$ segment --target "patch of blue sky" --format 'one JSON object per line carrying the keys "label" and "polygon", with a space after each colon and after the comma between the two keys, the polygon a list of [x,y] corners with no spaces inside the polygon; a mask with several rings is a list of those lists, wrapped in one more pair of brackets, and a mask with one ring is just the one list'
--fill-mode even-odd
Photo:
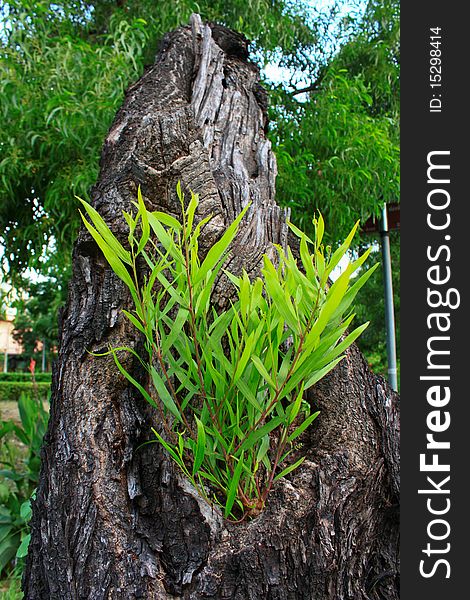
{"label": "patch of blue sky", "polygon": [[[319,67],[330,59],[339,49],[341,45],[350,34],[350,26],[364,15],[367,4],[366,0],[351,0],[344,2],[336,0],[307,0],[304,4],[308,6],[311,23],[318,27],[321,44],[317,49],[312,51],[312,68],[305,73],[283,65],[281,53],[274,53],[271,61],[262,70],[264,76],[269,83],[282,86],[288,89],[298,89],[310,85],[312,76]],[[306,95],[300,94],[296,97],[301,101],[306,99]]]}

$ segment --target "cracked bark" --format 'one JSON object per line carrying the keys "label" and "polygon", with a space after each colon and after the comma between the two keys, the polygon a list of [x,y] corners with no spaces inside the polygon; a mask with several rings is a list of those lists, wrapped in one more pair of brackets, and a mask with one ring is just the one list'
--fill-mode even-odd
{"label": "cracked bark", "polygon": [[[372,375],[357,348],[352,346],[342,364],[314,388],[309,398],[322,415],[303,439],[307,459],[299,469],[276,484],[263,514],[246,524],[230,525],[201,501],[154,443],[140,448],[157,416],[116,371],[112,358],[93,358],[87,352],[124,344],[137,347],[141,342],[119,311],[131,305],[128,293],[106,265],[92,240],[82,230],[75,245],[68,303],[62,315],[59,359],[54,371],[50,423],[43,450],[41,476],[33,511],[31,544],[24,581],[26,600],[130,599],[342,599],[398,600],[398,398],[381,378]],[[148,206],[177,215],[176,181],[200,194],[199,217],[215,214],[201,241],[205,252],[248,201],[253,202],[232,251],[229,269],[257,272],[263,252],[273,253],[273,244],[287,244],[286,214],[275,202],[276,163],[267,137],[266,96],[259,83],[258,69],[249,62],[246,39],[218,25],[205,25],[194,15],[190,25],[166,35],[154,65],[129,90],[104,143],[99,180],[91,193],[93,202],[118,237],[127,237],[121,211],[129,209],[139,184]],[[227,301],[229,292],[221,280],[212,301],[221,307]],[[126,363],[140,377],[137,365]]]}

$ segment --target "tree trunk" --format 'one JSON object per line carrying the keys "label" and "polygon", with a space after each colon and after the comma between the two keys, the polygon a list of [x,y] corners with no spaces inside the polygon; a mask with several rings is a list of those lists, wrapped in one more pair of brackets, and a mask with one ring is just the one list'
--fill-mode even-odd
{"label": "tree trunk", "polygon": [[[346,360],[313,389],[309,399],[322,413],[303,440],[307,458],[299,469],[277,483],[261,516],[236,526],[223,520],[218,511],[210,509],[171,464],[157,443],[139,447],[152,436],[150,429],[158,416],[117,371],[112,358],[95,358],[88,353],[124,344],[136,347],[143,343],[120,313],[132,304],[127,290],[108,267],[91,238],[83,229],[75,245],[68,303],[62,316],[59,359],[54,371],[50,423],[43,450],[40,481],[33,510],[31,546],[24,580],[26,600],[110,599],[318,599],[398,599],[398,398],[381,378],[371,373],[356,346],[348,350]],[[273,253],[273,244],[287,244],[286,213],[274,203],[276,163],[267,137],[266,95],[259,83],[259,69],[249,62],[246,39],[218,25],[205,25],[194,15],[190,25],[166,35],[154,65],[130,88],[105,141],[99,180],[92,192],[92,202],[121,240],[127,237],[122,211],[130,209],[139,184],[148,206],[177,215],[176,181],[200,195],[199,216],[216,215],[201,238],[204,253],[249,200],[253,202],[232,252],[229,269],[257,272],[263,253]],[[228,292],[221,279],[212,301],[221,307],[227,300]],[[139,377],[144,376],[128,357],[126,365]]]}

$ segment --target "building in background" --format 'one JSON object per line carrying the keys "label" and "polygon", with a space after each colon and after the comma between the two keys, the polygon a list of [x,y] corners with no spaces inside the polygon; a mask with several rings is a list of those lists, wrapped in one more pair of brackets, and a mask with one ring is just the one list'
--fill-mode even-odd
{"label": "building in background", "polygon": [[15,364],[17,358],[23,353],[23,349],[20,343],[13,338],[14,322],[13,324],[14,316],[14,311],[10,309],[7,309],[3,319],[0,319],[0,354],[2,357],[0,364],[0,371],[7,372],[11,363]]}

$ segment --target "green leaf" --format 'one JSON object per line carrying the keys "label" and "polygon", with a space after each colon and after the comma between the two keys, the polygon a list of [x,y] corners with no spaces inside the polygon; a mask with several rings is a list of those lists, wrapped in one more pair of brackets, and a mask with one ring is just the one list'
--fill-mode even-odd
{"label": "green leaf", "polygon": [[195,214],[196,209],[198,205],[198,195],[191,192],[191,197],[190,201],[186,210],[187,224],[187,236],[189,237],[193,230],[193,225]]}
{"label": "green leaf", "polygon": [[323,238],[324,230],[324,222],[323,217],[320,213],[316,222],[315,234],[316,232],[315,239],[315,245],[317,249],[320,247]]}
{"label": "green leaf", "polygon": [[220,480],[211,473],[206,471],[199,470],[198,475],[200,477],[202,477],[206,479],[215,485],[220,489],[224,491],[225,491],[225,487],[220,481]]}
{"label": "green leaf", "polygon": [[349,334],[343,341],[336,345],[332,351],[326,355],[324,357],[322,362],[326,363],[334,358],[346,350],[362,333],[368,326],[370,322],[367,322],[362,325],[358,327]]}
{"label": "green leaf", "polygon": [[183,328],[189,317],[189,313],[188,309],[183,306],[179,309],[177,314],[170,326],[169,334],[165,336],[162,341],[162,355],[165,356],[169,353],[178,337],[182,334]]}
{"label": "green leaf", "polygon": [[129,229],[129,233],[128,238],[129,244],[132,244],[134,240],[133,236],[135,229],[136,225],[136,221],[133,219],[132,215],[128,213],[125,211],[123,211],[123,215],[126,221],[127,225]]}
{"label": "green leaf", "polygon": [[189,309],[189,305],[187,300],[176,290],[173,284],[174,282],[170,283],[163,273],[159,272],[157,276],[158,281],[162,284],[166,292],[179,304],[184,308]]}
{"label": "green leaf", "polygon": [[319,410],[308,417],[303,421],[301,425],[298,426],[288,438],[287,441],[290,443],[304,432],[318,416],[320,414]]}
{"label": "green leaf", "polygon": [[279,282],[278,274],[269,258],[265,254],[264,259],[264,267],[263,271],[266,291],[272,299],[275,305],[277,310],[287,324],[293,331],[297,331],[299,327],[299,321],[289,295],[282,288]]}
{"label": "green leaf", "polygon": [[256,335],[252,332],[245,341],[245,346],[233,376],[233,381],[236,381],[243,373],[250,358],[254,359],[251,355],[254,341],[254,336]]}
{"label": "green leaf", "polygon": [[353,238],[356,232],[359,225],[359,221],[357,221],[344,242],[341,245],[333,254],[329,262],[328,267],[326,270],[326,276],[328,277],[329,275],[334,269],[338,264],[349,248]]}
{"label": "green leaf", "polygon": [[306,237],[302,237],[299,250],[303,266],[305,270],[306,276],[312,284],[316,279],[315,270],[313,264],[313,258],[308,249]]}
{"label": "green leaf", "polygon": [[296,469],[304,462],[305,458],[306,457],[302,457],[294,463],[290,465],[274,477],[274,481],[276,481],[285,476]]}
{"label": "green leaf", "polygon": [[314,243],[308,236],[291,222],[287,220],[287,224],[289,227],[295,234],[299,239],[304,239],[312,244]]}
{"label": "green leaf", "polygon": [[20,515],[22,519],[26,522],[28,522],[31,518],[32,514],[31,503],[31,502],[28,498],[28,500],[22,503],[20,509]]}
{"label": "green leaf", "polygon": [[171,394],[167,388],[164,380],[153,366],[151,366],[150,369],[153,384],[161,401],[167,409],[179,422],[183,423],[183,420],[178,408],[175,403],[173,399]]}
{"label": "green leaf", "polygon": [[123,313],[134,326],[139,331],[144,334],[146,333],[144,328],[141,322],[133,315],[124,309],[121,309]]}
{"label": "green leaf", "polygon": [[181,231],[182,227],[181,223],[175,218],[169,214],[158,211],[153,211],[152,214],[158,221],[176,231]]}
{"label": "green leaf", "polygon": [[8,523],[0,525],[0,542],[6,538],[10,533],[13,529],[13,525],[10,517],[8,517]]}
{"label": "green leaf", "polygon": [[[123,247],[111,231],[106,223],[99,213],[88,203],[82,199],[78,198],[84,207],[94,226],[97,232],[114,254],[119,257],[120,260],[129,265],[133,265],[129,251],[125,250]],[[87,220],[86,220],[81,212],[80,213],[85,224],[85,225],[89,225]]]}
{"label": "green leaf", "polygon": [[182,460],[172,446],[164,440],[156,430],[152,428],[153,433],[157,438],[160,443],[167,451],[171,457],[176,463],[183,471],[183,472],[187,473],[187,470]]}
{"label": "green leaf", "polygon": [[27,394],[21,393],[18,402],[18,409],[21,420],[22,425],[25,433],[28,438],[32,437],[34,429],[34,422],[36,415],[35,406],[32,397],[25,395]]}
{"label": "green leaf", "polygon": [[257,370],[264,379],[269,385],[272,389],[276,390],[277,386],[266,369],[264,365],[258,356],[251,356],[251,359]]}
{"label": "green leaf", "polygon": [[304,384],[305,390],[307,390],[321,379],[327,374],[342,360],[343,360],[344,356],[340,356],[321,369],[315,372]]}
{"label": "green leaf", "polygon": [[157,238],[169,255],[173,259],[181,264],[184,264],[184,258],[180,248],[176,245],[172,235],[169,234],[165,229],[158,218],[152,213],[148,213],[148,221]]}
{"label": "green leaf", "polygon": [[182,191],[181,182],[179,179],[176,186],[176,189],[177,195],[183,208],[184,208],[184,195]]}
{"label": "green leaf", "polygon": [[282,423],[282,417],[273,417],[266,423],[262,426],[249,433],[241,445],[239,451],[246,451],[251,449],[255,445],[258,440],[268,434],[276,428]]}
{"label": "green leaf", "polygon": [[121,258],[108,244],[105,240],[88,222],[82,213],[80,213],[85,226],[96,242],[103,254],[106,260],[112,269],[121,280],[126,284],[129,289],[135,293],[136,290],[135,285]]}
{"label": "green leaf", "polygon": [[376,263],[355,281],[348,290],[341,301],[332,318],[333,319],[340,317],[347,310],[354,300],[357,294],[380,265],[380,263]]}
{"label": "green leaf", "polygon": [[194,416],[197,426],[197,437],[196,450],[194,458],[193,469],[193,476],[198,472],[204,460],[206,444],[206,435],[205,431],[204,426],[195,414]]}
{"label": "green leaf", "polygon": [[294,403],[289,406],[286,412],[288,419],[288,425],[291,425],[293,423],[299,412],[301,404],[303,398],[304,388],[304,383],[302,382],[299,392]]}
{"label": "green leaf", "polygon": [[249,385],[242,379],[237,379],[235,382],[236,387],[240,390],[243,395],[243,397],[247,399],[250,404],[255,408],[258,413],[262,414],[262,408],[257,399],[253,391]]}
{"label": "green leaf", "polygon": [[119,360],[116,353],[116,349],[111,349],[110,353],[111,353],[117,366],[119,370],[129,382],[137,388],[141,393],[144,397],[148,403],[156,408],[157,406],[155,402],[148,393],[143,386],[132,377],[122,365]]}
{"label": "green leaf", "polygon": [[0,573],[9,564],[11,560],[15,557],[16,551],[20,543],[20,533],[13,533],[4,538],[0,543]]}
{"label": "green leaf", "polygon": [[19,547],[18,548],[16,552],[16,558],[21,559],[27,556],[28,551],[31,538],[31,534],[29,532],[28,534],[24,536]]}
{"label": "green leaf", "polygon": [[145,206],[142,196],[141,188],[139,184],[138,191],[138,202],[139,214],[141,219],[142,225],[142,236],[140,240],[138,245],[137,254],[140,254],[145,247],[149,239],[150,233],[150,229],[148,217],[148,212]]}
{"label": "green leaf", "polygon": [[316,321],[308,334],[307,334],[304,346],[306,351],[312,350],[317,343],[320,336],[327,326],[345,294],[349,283],[349,274],[344,271],[334,283],[329,290],[326,297],[317,320]]}
{"label": "green leaf", "polygon": [[195,310],[196,316],[199,317],[204,314],[208,312],[210,305],[210,298],[216,278],[223,264],[223,260],[215,266],[213,270],[209,271],[210,277],[205,281],[203,286],[202,291],[197,297],[196,301]]}
{"label": "green leaf", "polygon": [[256,462],[260,463],[261,462],[262,462],[265,457],[266,456],[270,446],[270,438],[269,433],[262,438],[256,457]]}
{"label": "green leaf", "polygon": [[236,465],[231,481],[228,488],[224,514],[225,518],[229,518],[231,513],[232,509],[237,493],[238,486],[241,474],[243,470],[244,466],[244,456],[243,451],[238,459],[237,467]]}
{"label": "green leaf", "polygon": [[238,226],[246,213],[250,205],[248,204],[240,213],[232,223],[226,230],[222,236],[210,249],[201,265],[194,283],[195,285],[204,279],[209,271],[213,269],[220,262],[224,262],[226,253],[238,230]]}

